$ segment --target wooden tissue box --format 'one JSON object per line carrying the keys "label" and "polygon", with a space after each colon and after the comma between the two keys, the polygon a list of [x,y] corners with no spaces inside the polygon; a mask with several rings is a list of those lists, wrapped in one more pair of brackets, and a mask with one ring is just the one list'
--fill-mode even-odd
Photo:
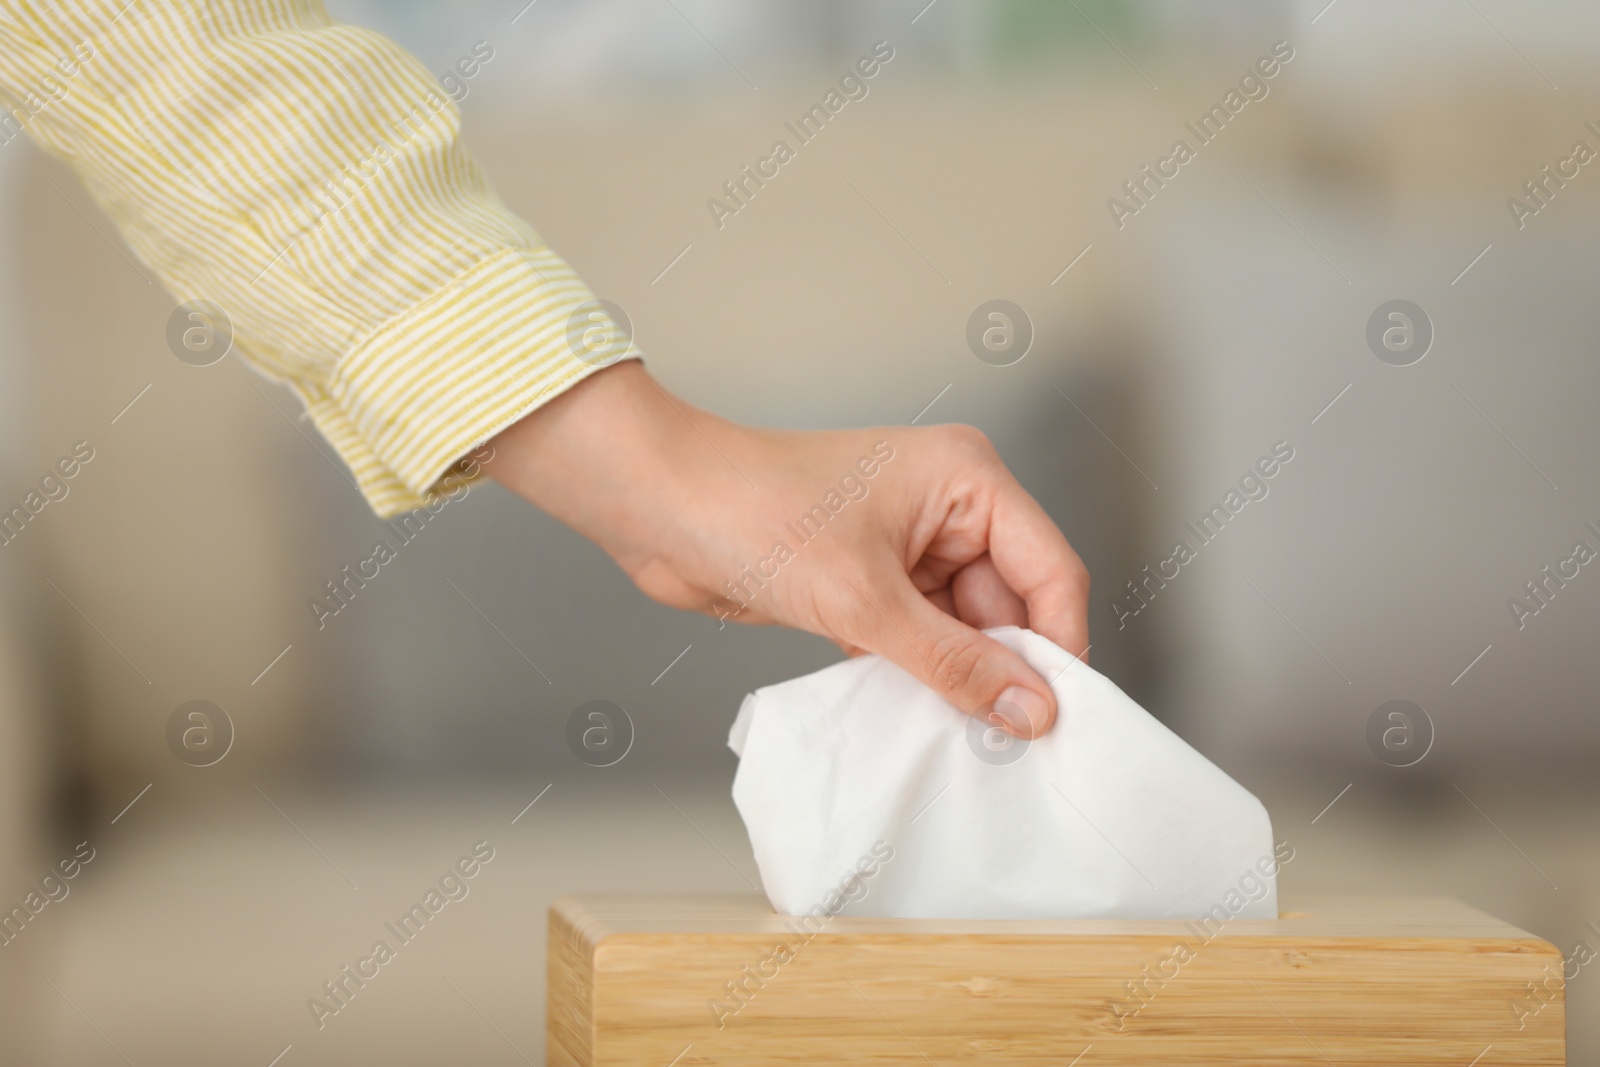
{"label": "wooden tissue box", "polygon": [[856,1065],[1010,1064],[1097,1067],[1188,1064],[1497,1065],[1565,1064],[1562,958],[1554,945],[1449,898],[1316,898],[1290,902],[1276,921],[947,921],[777,916],[759,895],[737,896],[593,896],[562,899],[549,911],[547,1061],[550,1067],[851,1064]]}

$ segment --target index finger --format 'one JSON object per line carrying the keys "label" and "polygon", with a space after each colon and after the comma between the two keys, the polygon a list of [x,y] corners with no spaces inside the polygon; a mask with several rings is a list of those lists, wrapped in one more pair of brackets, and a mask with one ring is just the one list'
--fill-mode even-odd
{"label": "index finger", "polygon": [[989,553],[1000,576],[1026,602],[1029,626],[1075,656],[1084,658],[1089,645],[1087,613],[1090,581],[1086,567],[1049,515],[1007,471],[990,516]]}

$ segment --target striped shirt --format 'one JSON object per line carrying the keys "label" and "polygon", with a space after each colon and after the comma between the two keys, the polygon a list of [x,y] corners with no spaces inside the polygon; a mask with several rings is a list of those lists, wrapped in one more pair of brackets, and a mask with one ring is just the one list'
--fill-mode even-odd
{"label": "striped shirt", "polygon": [[288,384],[350,469],[372,508],[385,517],[423,505],[441,476],[477,467],[462,460],[475,447],[604,365],[638,355],[572,269],[500,201],[460,140],[460,113],[433,76],[397,44],[368,30],[331,21],[319,0],[0,0],[0,144],[23,133],[70,164],[128,244],[180,302],[207,300],[228,315],[237,351],[261,374]]}

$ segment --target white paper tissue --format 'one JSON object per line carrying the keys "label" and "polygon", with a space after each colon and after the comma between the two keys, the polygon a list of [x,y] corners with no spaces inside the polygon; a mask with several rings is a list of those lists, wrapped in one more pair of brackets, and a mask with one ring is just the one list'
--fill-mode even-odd
{"label": "white paper tissue", "polygon": [[1277,915],[1274,847],[1268,814],[1258,800],[1122,693],[1114,684],[1047,639],[1028,630],[1010,627],[988,631],[1050,681],[1058,702],[1058,722],[1043,738],[1022,742],[957,709],[897,666],[877,656],[860,657],[747,695],[728,740],[740,760],[733,788],[770,902],[780,914],[826,913],[914,918],[1273,918]]}

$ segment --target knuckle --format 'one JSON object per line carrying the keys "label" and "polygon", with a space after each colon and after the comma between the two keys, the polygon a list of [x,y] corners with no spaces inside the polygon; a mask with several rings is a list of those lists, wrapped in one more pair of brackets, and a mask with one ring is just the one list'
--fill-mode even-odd
{"label": "knuckle", "polygon": [[1067,567],[1067,576],[1068,588],[1085,600],[1089,597],[1091,586],[1091,575],[1086,565],[1079,559],[1075,558],[1073,562]]}
{"label": "knuckle", "polygon": [[967,689],[978,672],[982,659],[982,647],[976,638],[960,633],[951,633],[936,639],[927,650],[927,658],[931,668],[943,687],[949,692],[961,692]]}
{"label": "knuckle", "polygon": [[951,444],[960,450],[974,455],[986,457],[994,455],[996,450],[986,433],[976,427],[965,424],[952,424],[942,428]]}

